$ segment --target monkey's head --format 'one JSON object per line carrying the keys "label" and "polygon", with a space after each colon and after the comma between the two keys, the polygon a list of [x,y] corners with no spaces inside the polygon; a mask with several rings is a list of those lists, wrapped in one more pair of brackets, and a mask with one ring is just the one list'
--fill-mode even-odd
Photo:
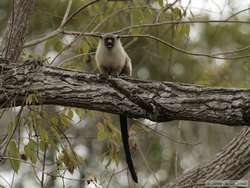
{"label": "monkey's head", "polygon": [[106,48],[110,50],[113,48],[120,39],[121,38],[117,35],[111,34],[112,33],[109,33],[102,35],[100,38],[103,42]]}

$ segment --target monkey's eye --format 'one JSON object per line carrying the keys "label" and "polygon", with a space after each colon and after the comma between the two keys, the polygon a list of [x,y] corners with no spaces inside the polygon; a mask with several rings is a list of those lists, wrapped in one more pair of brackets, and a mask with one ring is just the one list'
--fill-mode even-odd
{"label": "monkey's eye", "polygon": [[118,39],[120,39],[120,36],[118,35],[115,37]]}
{"label": "monkey's eye", "polygon": [[90,184],[90,180],[87,180],[87,184]]}
{"label": "monkey's eye", "polygon": [[101,35],[99,35],[99,38],[102,39],[104,37]]}

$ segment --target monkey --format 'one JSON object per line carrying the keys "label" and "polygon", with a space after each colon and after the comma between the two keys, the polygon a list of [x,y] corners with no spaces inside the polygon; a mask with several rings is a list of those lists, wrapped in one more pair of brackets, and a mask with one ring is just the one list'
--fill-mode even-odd
{"label": "monkey", "polygon": [[[109,33],[106,33],[108,34],[101,35],[99,40],[98,47],[97,47],[95,59],[96,59],[97,67],[100,73],[106,75],[113,75],[118,76],[123,75],[132,76],[132,66],[131,61],[128,55],[124,49],[120,40],[120,36]],[[131,175],[134,182],[138,183],[138,180],[131,155],[130,150],[128,137],[129,137],[128,133],[127,116],[126,114],[121,114],[120,117],[120,124],[122,140],[125,154],[126,161]]]}
{"label": "monkey", "polygon": [[116,75],[116,76],[123,75],[132,76],[132,66],[131,61],[129,57],[125,51],[121,43],[120,38],[118,35],[114,35],[108,33],[101,36],[100,37],[99,42],[96,53],[96,57],[97,67],[101,74]]}

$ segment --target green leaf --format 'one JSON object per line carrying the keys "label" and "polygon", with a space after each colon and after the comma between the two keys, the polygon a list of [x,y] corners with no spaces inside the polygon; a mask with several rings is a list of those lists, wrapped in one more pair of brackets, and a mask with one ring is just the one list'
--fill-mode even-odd
{"label": "green leaf", "polygon": [[60,117],[60,121],[63,127],[65,128],[69,128],[70,124],[70,120],[68,116],[64,114],[61,114]]}
{"label": "green leaf", "polygon": [[[132,12],[132,18],[133,24],[136,24],[143,23],[144,19],[144,15],[141,10],[137,10],[137,11]],[[136,30],[138,30],[137,28]],[[133,29],[132,31],[134,31]]]}
{"label": "green leaf", "polygon": [[53,135],[53,139],[50,140],[53,141],[55,143],[57,143],[61,141],[61,137],[59,132],[58,132],[56,128],[52,127],[50,127],[51,132]]}
{"label": "green leaf", "polygon": [[112,161],[110,157],[109,156],[107,164],[105,166],[106,170],[108,168]]}
{"label": "green leaf", "polygon": [[9,157],[11,158],[10,161],[12,167],[16,174],[18,171],[20,166],[20,162],[19,160],[15,160],[15,159],[19,159],[19,152],[16,142],[12,140],[9,145],[8,148],[7,152]]}
{"label": "green leaf", "polygon": [[63,162],[67,168],[68,171],[72,174],[73,174],[75,168],[77,167],[78,161],[77,157],[70,148],[64,148],[63,151],[63,156],[62,158]]}
{"label": "green leaf", "polygon": [[174,8],[173,7],[172,12],[175,18],[182,18],[183,17],[182,12],[183,11],[179,8]]}
{"label": "green leaf", "polygon": [[158,0],[158,2],[161,8],[162,7],[164,6],[163,1],[164,0]]}
{"label": "green leaf", "polygon": [[80,43],[80,49],[79,47],[80,53],[84,54],[87,53],[88,53],[90,48],[87,42],[82,40]]}
{"label": "green leaf", "polygon": [[102,123],[98,123],[96,126],[98,130],[97,136],[97,140],[99,141],[103,141],[103,140],[107,139],[107,134],[106,134],[104,125]]}
{"label": "green leaf", "polygon": [[26,105],[30,105],[39,103],[38,97],[37,94],[31,94],[29,95],[28,95],[25,102],[26,102]]}
{"label": "green leaf", "polygon": [[50,123],[54,126],[58,125],[59,121],[57,117],[56,116],[52,116],[54,117],[51,117],[49,121],[50,121]]}
{"label": "green leaf", "polygon": [[69,119],[72,119],[74,114],[73,109],[72,108],[68,108],[67,111],[67,115]]}
{"label": "green leaf", "polygon": [[34,165],[35,164],[37,160],[36,153],[36,145],[37,145],[35,141],[31,139],[28,144],[24,146],[24,151],[26,155],[31,161]]}
{"label": "green leaf", "polygon": [[42,151],[46,151],[45,150],[47,146],[48,142],[49,139],[47,130],[45,130],[42,126],[38,126],[38,130],[41,140],[41,142],[39,142],[39,146]]}
{"label": "green leaf", "polygon": [[79,116],[80,120],[83,120],[85,116],[85,110],[79,108],[75,108],[75,113]]}
{"label": "green leaf", "polygon": [[115,162],[118,167],[119,163],[119,152],[114,148],[112,148],[111,155],[112,160],[115,161]]}

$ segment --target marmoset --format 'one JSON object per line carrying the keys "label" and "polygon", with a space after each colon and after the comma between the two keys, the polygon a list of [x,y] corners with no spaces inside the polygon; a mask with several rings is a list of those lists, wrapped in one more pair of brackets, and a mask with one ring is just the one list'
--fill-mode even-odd
{"label": "marmoset", "polygon": [[[101,74],[113,75],[117,76],[122,75],[132,76],[132,66],[131,61],[129,57],[124,49],[120,40],[120,36],[108,33],[101,36],[100,35],[99,43],[97,49],[95,58],[96,58],[97,65],[98,69]],[[120,116],[120,123],[122,139],[125,153],[126,161],[133,180],[138,184],[138,180],[136,172],[134,167],[133,162],[130,151],[128,136],[129,137],[128,133],[127,116],[128,115],[122,114]]]}

